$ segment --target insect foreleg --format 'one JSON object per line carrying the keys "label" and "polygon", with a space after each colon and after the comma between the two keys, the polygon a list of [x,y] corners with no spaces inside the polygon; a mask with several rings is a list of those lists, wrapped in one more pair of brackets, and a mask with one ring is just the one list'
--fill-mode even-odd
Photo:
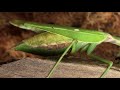
{"label": "insect foreleg", "polygon": [[55,69],[63,58],[73,45],[76,41],[77,40],[73,40],[72,42],[62,55],[59,59],[55,64],[49,73],[47,77],[48,79],[50,77]]}
{"label": "insect foreleg", "polygon": [[101,78],[103,78],[107,73],[109,71],[113,64],[113,62],[99,57],[95,55],[91,54],[89,56],[94,59],[98,60],[104,63],[108,64],[108,66],[105,71],[104,71],[100,77]]}

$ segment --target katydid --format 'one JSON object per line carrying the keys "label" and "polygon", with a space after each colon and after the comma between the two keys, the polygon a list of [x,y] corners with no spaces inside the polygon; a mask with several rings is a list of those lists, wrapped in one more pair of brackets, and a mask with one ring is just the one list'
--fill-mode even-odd
{"label": "katydid", "polygon": [[35,54],[45,54],[49,55],[62,54],[62,55],[56,63],[49,73],[47,77],[48,78],[51,76],[58,65],[63,58],[68,52],[69,50],[71,53],[75,53],[79,51],[86,51],[88,55],[94,59],[98,60],[104,63],[108,64],[108,66],[105,71],[104,71],[100,77],[101,78],[105,76],[110,69],[112,67],[113,63],[112,61],[101,58],[93,54],[92,53],[96,46],[104,42],[107,42],[120,46],[120,42],[119,37],[116,37],[104,32],[101,32],[92,30],[88,30],[79,28],[71,27],[62,26],[49,24],[41,24],[33,22],[29,22],[20,20],[14,20],[10,22],[13,25],[23,29],[31,30],[35,32],[39,33],[42,31],[46,31],[31,38],[23,41],[23,42],[15,47],[15,50],[18,50]]}

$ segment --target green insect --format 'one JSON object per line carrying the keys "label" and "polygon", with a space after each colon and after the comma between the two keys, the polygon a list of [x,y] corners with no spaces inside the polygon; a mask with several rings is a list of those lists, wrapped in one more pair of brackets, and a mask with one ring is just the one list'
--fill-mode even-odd
{"label": "green insect", "polygon": [[62,54],[58,61],[56,62],[54,66],[49,73],[47,77],[48,78],[51,76],[58,65],[65,55],[69,52],[73,54],[79,51],[81,52],[86,51],[88,56],[89,55],[92,58],[100,61],[104,63],[108,64],[108,66],[105,71],[101,74],[100,78],[104,77],[110,69],[112,67],[113,63],[112,61],[101,58],[93,54],[92,53],[96,46],[104,42],[107,42],[120,46],[120,41],[119,37],[115,37],[110,35],[110,34],[102,32],[92,30],[88,30],[79,28],[71,27],[61,26],[49,24],[41,24],[33,22],[29,22],[20,20],[14,20],[10,22],[13,25],[20,28],[35,31],[33,32],[41,33],[33,37],[26,40],[22,40],[24,41],[13,49],[26,52],[35,54],[46,55],[55,55]]}

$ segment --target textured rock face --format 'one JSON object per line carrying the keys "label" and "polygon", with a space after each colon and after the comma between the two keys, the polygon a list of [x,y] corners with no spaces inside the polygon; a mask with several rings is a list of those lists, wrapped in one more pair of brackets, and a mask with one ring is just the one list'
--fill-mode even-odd
{"label": "textured rock face", "polygon": [[[7,51],[22,40],[30,37],[36,34],[34,32],[22,30],[12,26],[9,24],[9,20],[17,19],[28,20],[43,23],[50,23],[62,25],[72,26],[84,28],[91,29],[97,29],[102,31],[107,32],[113,35],[120,36],[120,16],[119,12],[44,12],[22,13],[7,12],[3,13],[1,11],[0,16],[0,62],[11,60],[10,58],[32,57],[36,57],[36,56],[29,54],[28,54],[21,52],[12,51],[8,53],[7,52]],[[119,47],[111,44],[107,44],[105,43],[96,48],[95,52],[101,56],[114,61],[116,57],[116,55],[120,49]]]}

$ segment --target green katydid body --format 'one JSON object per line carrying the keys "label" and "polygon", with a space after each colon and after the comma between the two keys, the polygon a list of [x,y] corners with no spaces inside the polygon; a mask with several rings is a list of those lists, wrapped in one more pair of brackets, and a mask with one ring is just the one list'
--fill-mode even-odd
{"label": "green katydid body", "polygon": [[109,42],[120,46],[120,42],[118,38],[114,37],[107,33],[97,31],[93,31],[84,29],[81,29],[73,27],[68,27],[55,25],[47,24],[40,24],[32,22],[28,22],[20,20],[15,20],[10,22],[12,25],[25,29],[31,30],[35,32],[40,33],[42,31],[48,31],[43,33],[42,33],[35,36],[29,39],[23,41],[22,44],[19,45],[14,48],[17,50],[18,50],[22,51],[36,54],[49,55],[54,55],[63,53],[63,54],[55,65],[51,72],[49,73],[48,78],[51,75],[54,69],[61,60],[63,57],[68,51],[71,47],[71,53],[75,53],[76,52],[80,49],[82,50],[80,51],[87,51],[87,54],[95,59],[97,59],[105,63],[109,64],[109,66],[104,72],[101,76],[102,78],[105,75],[112,65],[112,62],[105,60],[91,54],[92,52],[98,44],[101,44],[103,42]]}
{"label": "green katydid body", "polygon": [[[76,28],[74,27],[69,27],[56,25],[48,24],[41,24],[33,22],[28,22],[21,20],[14,20],[10,22],[11,24],[20,28],[21,28],[34,31],[34,32],[41,33],[42,31],[46,31],[51,33],[40,34],[42,35],[37,35],[37,36],[32,39],[34,40],[29,39],[31,40],[24,41],[26,42],[30,41],[27,45],[31,44],[29,43],[34,43],[35,46],[35,44],[37,45],[46,44],[47,46],[54,43],[55,44],[56,42],[56,45],[59,44],[72,42],[72,40],[77,40],[75,47],[77,48],[73,48],[72,51],[73,53],[78,51],[81,48],[83,48],[83,51],[87,50],[87,53],[90,54],[98,44],[101,44],[103,42],[109,42],[120,46],[120,41],[116,38],[112,37],[110,34],[102,32],[90,30]],[[57,50],[50,50],[52,51],[51,53],[57,52]],[[48,52],[49,54],[49,50],[44,50],[44,52]],[[36,40],[38,40],[38,37],[40,41],[41,39],[41,42]],[[41,49],[40,51],[37,53],[40,53]],[[29,51],[31,51],[30,49]],[[52,34],[53,33],[55,34]],[[59,51],[58,52],[59,54]]]}

